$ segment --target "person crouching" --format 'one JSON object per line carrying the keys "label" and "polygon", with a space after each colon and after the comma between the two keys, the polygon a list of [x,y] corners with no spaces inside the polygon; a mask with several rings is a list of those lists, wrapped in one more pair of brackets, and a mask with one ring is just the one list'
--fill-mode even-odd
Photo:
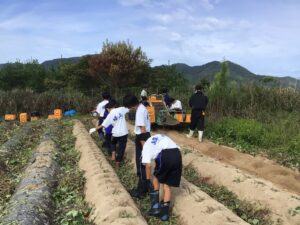
{"label": "person crouching", "polygon": [[[149,138],[144,144],[142,154],[142,162],[146,167],[146,177],[151,191],[150,192],[151,206],[148,215],[153,216],[159,217],[163,221],[169,221],[169,210],[171,198],[171,187],[179,187],[181,179],[182,169],[182,159],[181,154],[179,148],[175,142],[165,135],[161,134],[157,134]],[[153,188],[150,181],[151,179],[151,160],[155,160],[155,167],[154,172],[152,178]],[[163,200],[160,204],[159,197],[159,192],[160,184],[164,185],[163,186]]]}

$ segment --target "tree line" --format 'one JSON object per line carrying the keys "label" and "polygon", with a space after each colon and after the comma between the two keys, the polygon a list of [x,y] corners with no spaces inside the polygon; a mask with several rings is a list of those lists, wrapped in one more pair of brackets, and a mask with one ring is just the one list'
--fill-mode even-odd
{"label": "tree line", "polygon": [[75,63],[66,63],[62,62],[55,68],[46,69],[43,65],[39,64],[37,60],[31,60],[24,63],[20,62],[10,63],[6,64],[0,71],[0,89],[7,91],[17,89],[29,89],[38,93],[50,90],[69,89],[86,92],[92,89],[118,88],[137,87],[145,86],[162,88],[164,86],[171,88],[176,86],[187,87],[189,82],[172,66],[150,67],[151,61],[147,56],[146,53],[142,51],[141,47],[136,48],[129,42],[122,41],[115,43],[107,41],[103,43],[101,53],[94,55],[88,55],[80,58],[79,62]]}

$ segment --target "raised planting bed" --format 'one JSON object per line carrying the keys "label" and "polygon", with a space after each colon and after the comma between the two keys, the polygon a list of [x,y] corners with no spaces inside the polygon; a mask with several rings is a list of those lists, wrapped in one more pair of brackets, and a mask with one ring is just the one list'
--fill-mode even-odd
{"label": "raised planting bed", "polygon": [[0,145],[1,145],[7,141],[8,141],[9,138],[13,135],[16,130],[18,130],[19,127],[17,123],[7,122],[1,122],[0,125]]}
{"label": "raised planting bed", "polygon": [[58,172],[58,167],[54,158],[56,150],[56,146],[52,139],[54,138],[54,130],[57,130],[57,125],[53,123],[47,124],[47,129],[41,142],[36,149],[34,155],[32,162],[26,169],[23,175],[23,177],[15,192],[11,198],[5,213],[6,214],[2,220],[2,224],[22,224],[26,225],[37,224],[51,224],[53,210],[52,193],[57,181],[56,177]]}
{"label": "raised planting bed", "polygon": [[73,133],[76,138],[76,148],[81,154],[79,166],[84,171],[84,175],[86,179],[86,189],[85,194],[87,202],[94,208],[90,216],[91,220],[96,224],[114,224],[118,225],[127,224],[136,224],[140,225],[147,224],[136,205],[120,182],[119,178],[112,167],[107,161],[104,155],[97,146],[81,122],[76,121],[74,127]]}

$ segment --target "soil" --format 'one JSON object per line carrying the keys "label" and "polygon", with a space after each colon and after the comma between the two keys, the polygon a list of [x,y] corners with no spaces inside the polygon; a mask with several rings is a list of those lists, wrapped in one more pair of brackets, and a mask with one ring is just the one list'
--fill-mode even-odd
{"label": "soil", "polygon": [[199,143],[197,138],[188,139],[184,133],[180,133],[173,130],[160,129],[155,132],[160,133],[164,133],[174,140],[183,148],[190,149],[194,151],[198,152],[215,159],[218,161],[231,165],[245,172],[256,176],[262,178],[271,182],[275,185],[279,187],[287,190],[296,194],[300,195],[300,172],[285,167],[280,165],[273,161],[260,156],[255,157],[248,154],[242,153],[232,148],[221,145],[215,144],[207,140],[201,143]]}
{"label": "soil", "polygon": [[104,155],[94,142],[82,123],[76,120],[74,126],[73,135],[77,138],[75,147],[81,154],[79,166],[84,172],[85,180],[86,178],[85,191],[86,201],[93,207],[93,211],[91,214],[91,220],[93,220],[95,224],[103,225],[107,224],[124,225],[140,225],[147,224],[143,217],[126,190],[121,184],[114,170],[106,160]]}

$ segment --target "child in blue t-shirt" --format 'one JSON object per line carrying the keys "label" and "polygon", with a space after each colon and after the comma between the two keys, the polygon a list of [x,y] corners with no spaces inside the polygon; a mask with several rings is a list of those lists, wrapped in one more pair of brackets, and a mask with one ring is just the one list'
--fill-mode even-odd
{"label": "child in blue t-shirt", "polygon": [[[112,137],[112,132],[113,126],[111,125],[104,129],[105,134],[105,138],[102,146],[106,148],[107,148],[108,153],[111,157],[112,151],[112,147],[111,143]],[[112,99],[105,105],[105,109],[103,121],[107,117],[109,113],[109,109],[111,109],[115,107],[116,103],[116,101]]]}

